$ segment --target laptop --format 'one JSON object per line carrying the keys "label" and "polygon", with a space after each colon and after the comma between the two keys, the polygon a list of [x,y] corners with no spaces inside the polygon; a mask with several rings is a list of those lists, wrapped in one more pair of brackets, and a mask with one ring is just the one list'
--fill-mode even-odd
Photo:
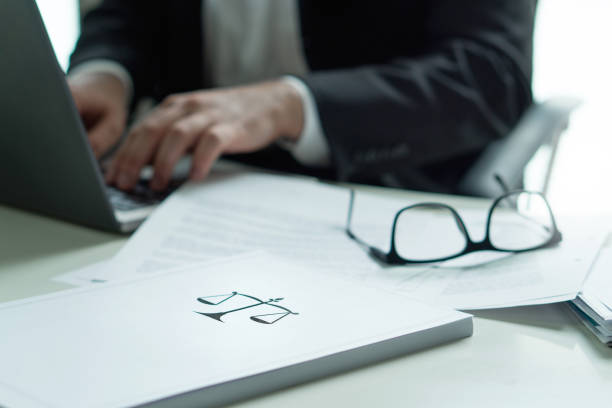
{"label": "laptop", "polygon": [[152,193],[143,181],[129,194],[105,185],[99,165],[89,145],[86,132],[74,103],[62,70],[58,63],[37,6],[34,0],[1,0],[0,5],[0,25],[2,32],[0,39],[0,203],[44,214],[97,229],[127,233],[133,231],[153,210],[166,194]]}

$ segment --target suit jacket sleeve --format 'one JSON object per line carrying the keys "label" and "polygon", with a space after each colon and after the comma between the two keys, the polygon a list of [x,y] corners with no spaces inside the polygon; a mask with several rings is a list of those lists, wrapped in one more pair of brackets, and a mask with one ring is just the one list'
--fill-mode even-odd
{"label": "suit jacket sleeve", "polygon": [[[484,0],[465,2],[453,0],[430,0],[424,24],[426,49],[417,56],[397,56],[389,61],[352,68],[316,71],[303,78],[315,97],[324,132],[328,140],[337,177],[343,180],[363,181],[389,185],[423,185],[430,167],[456,158],[478,154],[491,141],[507,134],[531,100],[530,90],[533,23],[536,2],[529,0],[496,1]],[[451,165],[446,171],[454,171]]]}
{"label": "suit jacket sleeve", "polygon": [[89,60],[109,60],[119,63],[130,73],[134,86],[134,101],[145,95],[150,96],[160,74],[160,51],[163,47],[166,37],[164,33],[166,25],[162,15],[161,1],[133,0],[104,0],[101,4],[86,15],[82,25],[82,32],[70,62],[71,68]]}

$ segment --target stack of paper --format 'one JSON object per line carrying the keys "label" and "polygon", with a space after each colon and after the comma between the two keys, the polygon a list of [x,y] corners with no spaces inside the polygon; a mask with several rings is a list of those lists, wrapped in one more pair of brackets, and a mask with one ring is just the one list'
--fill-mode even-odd
{"label": "stack of paper", "polygon": [[[350,194],[346,188],[326,185],[310,179],[239,172],[218,174],[203,185],[187,184],[172,195],[133,236],[106,268],[81,270],[58,279],[75,284],[110,281],[133,276],[141,276],[179,266],[257,250],[264,250],[294,263],[302,264],[331,275],[343,277],[363,285],[378,287],[430,303],[462,310],[506,307],[568,301],[576,297],[605,236],[600,229],[583,224],[561,223],[564,240],[555,248],[514,255],[495,253],[478,253],[442,264],[389,267],[378,263],[369,257],[366,251],[349,238],[344,231]],[[384,249],[389,247],[392,220],[396,212],[411,202],[363,193],[357,193],[353,218],[353,230],[365,240]],[[471,210],[458,208],[473,239],[480,240],[484,234],[487,210]],[[439,222],[434,214],[414,227],[414,233],[419,235],[419,228],[436,229]],[[440,242],[422,242],[423,250]],[[442,232],[438,239],[446,239]]]}
{"label": "stack of paper", "polygon": [[426,347],[472,335],[472,318],[464,313],[430,306],[379,290],[356,284],[259,253],[159,273],[133,280],[125,280],[4,304],[0,308],[0,407],[112,407],[151,404],[146,406],[215,406],[400,355]]}
{"label": "stack of paper", "polygon": [[586,327],[601,341],[612,348],[612,237],[609,237],[607,243],[603,246],[595,264],[594,264],[590,273],[579,296],[573,301],[569,303],[570,307]]}

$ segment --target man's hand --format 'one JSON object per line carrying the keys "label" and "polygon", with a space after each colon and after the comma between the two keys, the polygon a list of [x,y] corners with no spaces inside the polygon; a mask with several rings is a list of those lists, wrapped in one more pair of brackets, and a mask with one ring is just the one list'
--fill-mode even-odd
{"label": "man's hand", "polygon": [[161,191],[167,187],[174,167],[181,157],[188,152],[193,152],[190,178],[197,180],[205,178],[214,162],[222,153],[246,153],[262,149],[281,137],[297,140],[303,128],[303,115],[301,98],[294,88],[282,81],[271,81],[254,85],[173,95],[167,98],[146,118],[131,130],[126,140],[117,153],[106,174],[106,182],[125,190],[131,189],[138,180],[142,167],[153,162],[154,173],[150,188]]}
{"label": "man's hand", "polygon": [[127,114],[127,91],[119,79],[110,74],[82,73],[68,78],[68,83],[77,108],[85,125],[93,152],[98,158],[118,141],[126,126]]}

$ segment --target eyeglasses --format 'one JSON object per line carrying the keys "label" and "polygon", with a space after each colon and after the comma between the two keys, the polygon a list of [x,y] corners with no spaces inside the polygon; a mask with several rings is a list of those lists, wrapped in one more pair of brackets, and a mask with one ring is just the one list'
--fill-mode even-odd
{"label": "eyeglasses", "polygon": [[356,192],[350,189],[350,198],[346,228],[347,235],[368,251],[375,258],[387,264],[398,265],[418,263],[428,263],[444,261],[478,251],[498,251],[512,253],[520,253],[554,246],[562,240],[549,204],[541,193],[521,190],[507,192],[494,200],[489,210],[486,222],[486,233],[483,240],[476,242],[471,239],[463,220],[455,209],[443,203],[430,202],[415,204],[402,208],[396,213],[392,224],[390,250],[386,252],[367,243],[352,232],[351,225]]}

